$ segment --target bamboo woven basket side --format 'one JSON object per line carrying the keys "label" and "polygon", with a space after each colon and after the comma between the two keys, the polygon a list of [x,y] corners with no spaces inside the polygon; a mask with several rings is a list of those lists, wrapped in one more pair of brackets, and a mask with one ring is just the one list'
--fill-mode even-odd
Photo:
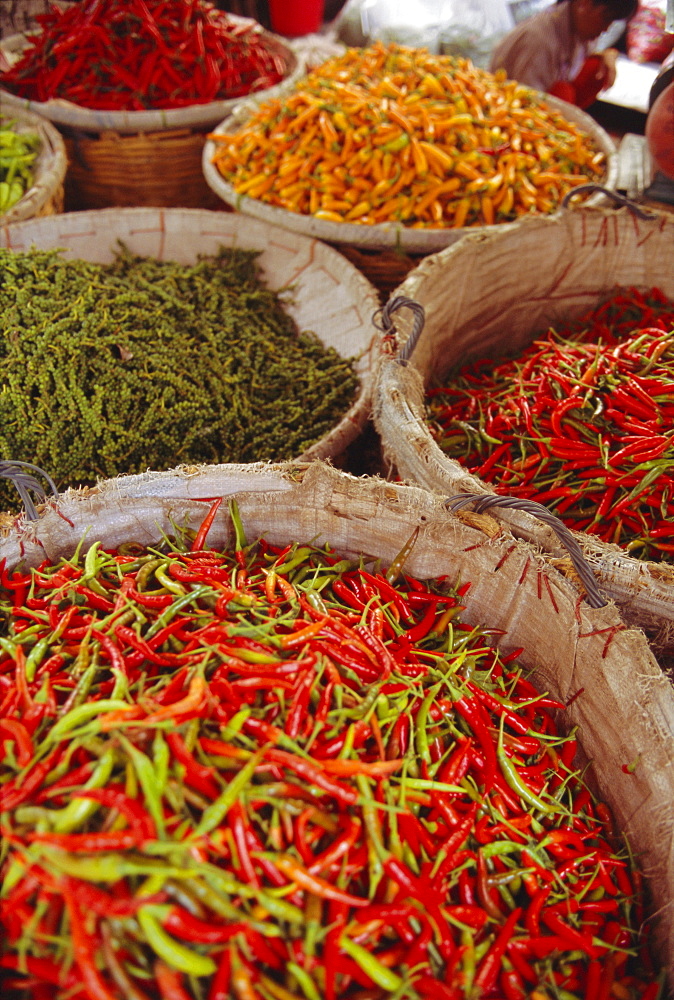
{"label": "bamboo woven basket side", "polygon": [[[561,212],[547,219],[527,219],[494,236],[483,238],[467,236],[449,249],[425,259],[396,290],[395,295],[402,295],[425,307],[425,325],[407,368],[396,362],[389,339],[380,339],[380,359],[375,378],[373,419],[389,469],[407,481],[414,482],[446,497],[462,492],[492,493],[494,489],[446,456],[433,439],[425,419],[425,388],[472,359],[509,356],[526,347],[540,329],[588,310],[617,286],[657,287],[674,299],[674,219],[657,212],[650,221],[636,218],[625,208],[616,211],[584,208]],[[617,547],[580,532],[577,538],[607,593],[617,602],[627,620],[649,632],[658,649],[674,651],[674,565],[637,560]],[[554,558],[563,558],[562,546],[553,531],[526,513],[499,509],[493,515],[519,537],[535,544]],[[402,309],[395,319],[398,343],[403,344],[411,332],[410,311]]]}
{"label": "bamboo woven basket side", "polygon": [[20,132],[38,134],[40,143],[37,156],[32,168],[33,172],[33,183],[20,200],[5,213],[0,216],[0,223],[6,225],[36,217],[52,215],[63,211],[65,195],[65,184],[67,173],[67,153],[63,139],[57,129],[48,121],[40,116],[24,110],[8,110],[0,100],[0,125],[5,121],[11,121],[16,123],[14,127]]}
{"label": "bamboo woven basket side", "polygon": [[201,168],[201,158],[207,132],[187,128],[127,135],[110,130],[94,136],[62,127],[69,165],[66,183],[65,199],[68,210],[81,210],[120,206],[188,207],[221,210],[226,208],[205,182]]}
{"label": "bamboo woven basket side", "polygon": [[370,250],[342,244],[331,244],[345,257],[355,265],[375,287],[379,293],[382,303],[386,302],[389,297],[395,290],[424,258],[424,255],[414,255],[393,250]]}
{"label": "bamboo woven basket side", "polygon": [[[441,501],[425,489],[346,475],[320,462],[193,467],[106,480],[91,490],[67,491],[57,503],[44,507],[37,522],[19,518],[0,540],[0,554],[10,568],[70,557],[79,545],[86,549],[98,541],[108,548],[131,542],[153,546],[178,523],[196,530],[205,513],[198,499],[235,496],[248,541],[264,535],[271,544],[310,541],[319,546],[329,544],[339,555],[390,564],[417,528],[418,537],[405,564],[406,572],[423,580],[441,576],[472,584],[462,599],[462,619],[468,624],[495,630],[493,640],[505,653],[523,647],[518,661],[532,670],[535,686],[568,705],[565,721],[569,727],[578,726],[578,737],[593,781],[627,836],[652,893],[654,937],[664,968],[674,971],[674,690],[662,674],[640,630],[627,628],[614,606],[590,608],[574,584],[559,573],[534,547],[513,537],[506,529],[499,537],[447,511]],[[225,505],[209,531],[209,546],[227,545],[232,529]],[[625,762],[639,759],[637,769],[623,768]]]}

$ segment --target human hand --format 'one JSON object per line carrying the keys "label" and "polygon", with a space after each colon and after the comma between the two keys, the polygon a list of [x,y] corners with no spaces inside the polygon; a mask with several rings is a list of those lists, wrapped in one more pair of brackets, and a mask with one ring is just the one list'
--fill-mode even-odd
{"label": "human hand", "polygon": [[609,89],[615,82],[616,78],[618,50],[613,48],[609,48],[598,53],[602,60],[602,64],[599,68],[597,74],[597,79],[602,81],[601,90]]}

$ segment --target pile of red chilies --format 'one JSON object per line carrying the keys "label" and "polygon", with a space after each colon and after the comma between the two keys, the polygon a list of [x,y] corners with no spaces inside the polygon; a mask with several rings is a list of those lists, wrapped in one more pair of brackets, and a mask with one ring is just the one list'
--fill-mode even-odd
{"label": "pile of red chilies", "polygon": [[463,366],[446,386],[428,391],[428,410],[431,429],[442,451],[503,494],[542,502],[570,527],[623,546],[636,558],[671,560],[674,556],[674,304],[655,288],[646,293],[633,288],[620,290],[602,305],[564,327],[560,326],[537,339],[518,357],[495,364],[492,358]]}
{"label": "pile of red chilies", "polygon": [[462,1000],[657,999],[665,988],[643,937],[644,899],[641,878],[604,805],[593,797],[574,766],[576,739],[559,731],[554,718],[565,706],[537,692],[515,663],[521,649],[501,656],[490,643],[490,632],[459,624],[462,594],[443,579],[428,583],[401,574],[413,537],[387,572],[308,545],[247,544],[235,503],[229,506],[235,541],[229,552],[204,547],[221,501],[214,501],[194,539],[146,550],[132,544],[108,551],[95,544],[87,553],[27,572],[1,572],[0,698],[3,975],[3,995],[46,1000]]}
{"label": "pile of red chilies", "polygon": [[26,99],[42,102],[60,98],[86,108],[109,110],[171,109],[243,96],[278,84],[289,72],[281,53],[270,46],[256,21],[237,22],[205,0],[83,0],[62,11],[57,8],[35,18],[41,30],[28,38],[28,45],[17,62],[0,76],[0,86]]}

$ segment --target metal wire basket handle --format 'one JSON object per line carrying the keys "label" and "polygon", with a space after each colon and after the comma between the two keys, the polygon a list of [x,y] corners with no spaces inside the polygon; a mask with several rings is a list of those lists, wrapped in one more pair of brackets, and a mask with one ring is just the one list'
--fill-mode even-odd
{"label": "metal wire basket handle", "polygon": [[38,520],[38,514],[30,493],[35,494],[39,502],[46,502],[47,494],[38,479],[25,470],[29,470],[36,473],[46,481],[56,500],[60,497],[58,491],[49,475],[40,468],[30,463],[20,461],[0,460],[0,477],[11,481],[19,493],[25,509],[26,517],[30,520]]}
{"label": "metal wire basket handle", "polygon": [[[559,518],[554,515],[544,506],[534,501],[489,494],[465,493],[444,500],[444,505],[454,511],[472,503],[476,512],[480,513],[497,506],[521,510],[534,516],[551,527],[567,550],[577,573],[586,590],[588,603],[595,608],[605,607],[607,602],[600,593],[595,576],[572,533]],[[373,317],[373,323],[387,336],[397,337],[392,314],[403,308],[411,309],[414,319],[411,333],[395,359],[399,365],[406,366],[415,348],[425,323],[425,312],[422,304],[401,295],[392,297]]]}
{"label": "metal wire basket handle", "polygon": [[601,193],[620,205],[628,208],[632,214],[639,218],[646,220],[651,220],[657,218],[656,214],[641,208],[630,199],[614,191],[599,184],[591,183],[583,184],[569,190],[562,199],[561,208],[568,208],[573,198],[577,195],[582,194]]}
{"label": "metal wire basket handle", "polygon": [[420,303],[401,295],[392,298],[379,310],[375,313],[372,319],[373,324],[387,336],[393,336],[397,342],[397,333],[393,321],[393,314],[402,308],[409,308],[413,313],[413,325],[412,330],[405,344],[399,350],[395,361],[402,366],[406,366],[416,346],[425,323],[425,309]]}
{"label": "metal wire basket handle", "polygon": [[443,505],[454,511],[474,503],[474,511],[481,514],[493,507],[502,507],[521,510],[534,516],[551,527],[567,550],[577,573],[583,584],[587,593],[587,600],[591,607],[598,608],[606,606],[608,602],[604,599],[598,587],[594,572],[586,560],[578,543],[572,533],[561,520],[544,506],[534,501],[490,494],[465,493],[456,495],[445,500]]}

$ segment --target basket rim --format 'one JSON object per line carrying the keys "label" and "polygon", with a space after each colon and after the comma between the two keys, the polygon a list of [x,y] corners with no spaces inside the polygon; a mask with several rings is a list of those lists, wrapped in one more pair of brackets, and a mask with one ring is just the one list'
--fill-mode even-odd
{"label": "basket rim", "polygon": [[[54,99],[44,102],[33,101],[16,95],[0,86],[0,98],[10,107],[35,112],[59,126],[95,133],[106,131],[130,133],[189,127],[207,129],[226,119],[243,98],[239,97],[174,109],[155,109],[140,111],[118,111],[89,109],[66,100]],[[271,32],[259,25],[259,33],[283,55],[289,67],[288,75],[275,86],[255,93],[263,99],[272,98],[284,92],[305,74],[305,61],[301,51],[288,40]],[[0,44],[0,48],[9,53],[27,46],[28,34],[19,33],[7,37]],[[249,23],[253,19],[227,14],[235,22]]]}
{"label": "basket rim", "polygon": [[[488,235],[510,228],[522,220],[485,226],[477,226],[452,229],[412,229],[400,223],[383,223],[369,226],[329,221],[288,211],[236,192],[232,185],[226,182],[213,163],[216,147],[215,140],[208,138],[204,147],[202,161],[205,179],[212,190],[235,210],[291,230],[334,244],[347,244],[365,249],[394,249],[412,253],[431,254],[450,246],[468,233]],[[551,95],[540,95],[551,107],[582,128],[606,155],[606,175],[601,184],[612,191],[618,180],[618,156],[616,146],[609,134],[589,115],[579,108]],[[216,135],[231,134],[244,125],[261,101],[255,96],[243,101],[212,132]],[[606,200],[603,194],[593,194],[583,203],[587,205],[602,205]]]}

